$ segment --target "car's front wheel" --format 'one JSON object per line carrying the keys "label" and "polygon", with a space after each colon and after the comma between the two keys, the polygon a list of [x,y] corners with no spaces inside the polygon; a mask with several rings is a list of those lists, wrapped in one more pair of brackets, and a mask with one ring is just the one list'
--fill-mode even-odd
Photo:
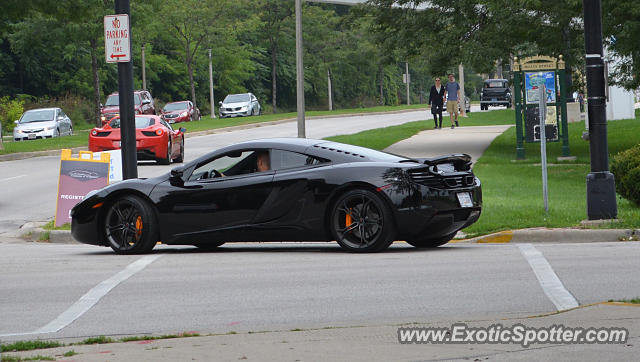
{"label": "car's front wheel", "polygon": [[419,238],[407,239],[406,242],[411,245],[417,248],[434,248],[445,244],[452,240],[457,232],[453,232],[455,233],[445,235],[437,238]]}
{"label": "car's front wheel", "polygon": [[158,241],[157,232],[158,225],[152,208],[148,202],[137,196],[131,195],[126,195],[117,199],[109,205],[104,217],[104,235],[110,246],[117,254],[138,254],[150,252]]}
{"label": "car's front wheel", "polygon": [[342,248],[352,252],[377,252],[386,249],[393,241],[395,237],[395,228],[391,212],[381,197],[370,191],[363,189],[349,191],[339,197],[333,205],[331,213],[331,229],[333,236]]}

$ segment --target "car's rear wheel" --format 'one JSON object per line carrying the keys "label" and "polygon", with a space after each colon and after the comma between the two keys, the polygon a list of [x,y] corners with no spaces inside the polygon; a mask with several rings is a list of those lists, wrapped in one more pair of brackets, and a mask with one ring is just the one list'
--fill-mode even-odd
{"label": "car's rear wheel", "polygon": [[376,252],[386,249],[393,241],[395,237],[395,229],[390,210],[380,196],[368,190],[360,189],[349,191],[339,197],[332,207],[331,216],[331,229],[333,236],[342,248],[352,252]]}
{"label": "car's rear wheel", "polygon": [[115,200],[108,208],[105,215],[104,224],[104,235],[110,246],[117,254],[136,254],[147,253],[151,251],[158,240],[157,233],[157,224],[153,210],[149,203],[139,197],[132,195],[126,195]]}
{"label": "car's rear wheel", "polygon": [[169,165],[171,161],[171,150],[172,146],[170,138],[169,139],[167,147],[167,151],[166,158],[157,159],[156,161],[158,164],[165,165]]}
{"label": "car's rear wheel", "polygon": [[182,137],[180,145],[180,152],[179,156],[175,159],[172,161],[175,163],[182,163],[184,160],[184,137]]}
{"label": "car's rear wheel", "polygon": [[437,238],[421,238],[407,239],[406,242],[411,245],[417,248],[434,248],[445,244],[449,242],[454,237],[457,232],[453,232],[455,233],[445,235]]}
{"label": "car's rear wheel", "polygon": [[226,242],[222,242],[218,241],[219,242],[214,242],[200,243],[194,244],[192,245],[200,249],[207,250],[213,250],[224,244]]}

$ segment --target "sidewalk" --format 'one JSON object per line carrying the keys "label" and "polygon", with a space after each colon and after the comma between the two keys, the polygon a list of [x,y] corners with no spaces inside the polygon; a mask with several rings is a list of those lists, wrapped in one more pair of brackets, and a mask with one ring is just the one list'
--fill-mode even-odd
{"label": "sidewalk", "polygon": [[[539,316],[523,315],[503,318],[471,321],[418,321],[410,325],[383,325],[340,327],[283,331],[263,331],[156,340],[142,340],[123,343],[66,346],[57,348],[19,352],[4,352],[3,356],[16,356],[27,358],[38,355],[55,357],[59,361],[279,361],[395,361],[440,360],[510,361],[517,360],[636,360],[640,352],[640,304],[602,303],[581,307],[561,313],[553,313]],[[398,327],[431,327],[450,328],[452,324],[464,322],[471,327],[488,327],[499,323],[506,329],[519,323],[528,328],[546,328],[561,325],[567,328],[626,328],[630,333],[625,344],[535,344],[524,348],[519,343],[505,344],[474,344],[470,343],[450,344],[399,344],[398,339]],[[63,354],[73,350],[76,354],[65,358]]]}

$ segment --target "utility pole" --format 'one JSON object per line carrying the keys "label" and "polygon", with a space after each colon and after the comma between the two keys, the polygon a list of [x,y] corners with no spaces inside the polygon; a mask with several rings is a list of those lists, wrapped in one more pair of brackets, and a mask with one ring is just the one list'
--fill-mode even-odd
{"label": "utility pole", "polygon": [[589,220],[617,218],[617,211],[614,175],[608,171],[608,154],[605,85],[605,70],[603,58],[601,0],[583,0],[586,60],[586,69],[588,100],[588,114],[590,149],[591,171],[587,176],[587,214]]}
{"label": "utility pole", "polygon": [[[129,62],[118,62],[119,107],[121,126],[121,140],[123,175],[123,179],[137,178],[137,155],[134,112],[133,89],[133,56]],[[130,17],[130,4],[129,0],[115,0],[115,14],[125,14]],[[129,29],[129,39],[131,39],[131,29]],[[131,54],[131,42],[129,52]]]}
{"label": "utility pole", "polygon": [[460,98],[462,98],[458,100],[458,104],[460,105],[461,115],[461,117],[467,117],[466,112],[465,91],[464,82],[465,84],[464,75],[464,68],[462,64],[460,62],[459,67],[459,74],[460,94]]}
{"label": "utility pole", "polygon": [[406,71],[405,69],[406,77],[406,89],[407,105],[410,105],[410,78],[408,62],[407,60],[405,63],[405,65]]}
{"label": "utility pole", "polygon": [[146,71],[145,52],[145,47],[143,43],[141,49],[142,50],[141,54],[142,68],[142,82],[143,90],[147,90],[146,83]]}
{"label": "utility pole", "polygon": [[302,36],[302,0],[295,0],[296,42],[296,63],[297,77],[296,81],[297,87],[297,115],[298,137],[301,138],[305,138],[305,115],[304,92],[304,78],[303,59]]}
{"label": "utility pole", "polygon": [[208,49],[209,65],[209,80],[210,96],[211,118],[215,119],[216,118],[215,111],[214,94],[213,81],[212,60],[212,56],[211,49]]}
{"label": "utility pole", "polygon": [[332,103],[332,85],[330,69],[328,67],[327,71],[328,83],[328,109],[329,111],[333,110]]}

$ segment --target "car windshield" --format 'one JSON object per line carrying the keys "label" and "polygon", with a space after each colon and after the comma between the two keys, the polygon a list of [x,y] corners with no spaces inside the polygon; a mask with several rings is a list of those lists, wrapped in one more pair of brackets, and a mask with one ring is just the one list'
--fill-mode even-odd
{"label": "car windshield", "polygon": [[169,111],[184,110],[188,108],[188,106],[187,102],[178,102],[176,103],[172,103],[166,104],[164,108],[162,109],[165,111]]}
{"label": "car windshield", "polygon": [[249,95],[247,94],[236,94],[232,95],[228,95],[225,99],[223,103],[231,103],[244,102],[248,102],[249,100]]}
{"label": "car windshield", "polygon": [[318,144],[319,147],[324,148],[331,150],[332,149],[341,151],[344,153],[349,153],[355,156],[363,156],[370,159],[371,161],[386,162],[406,162],[408,158],[384,152],[374,150],[367,148],[356,146],[339,143],[328,142],[324,143]]}
{"label": "car windshield", "polygon": [[24,113],[19,123],[29,123],[34,122],[49,121],[53,120],[55,112],[54,110],[33,110]]}
{"label": "car windshield", "polygon": [[[118,94],[114,94],[109,96],[106,101],[105,106],[119,106],[119,96]],[[139,95],[134,93],[134,104],[139,104],[141,103]]]}
{"label": "car windshield", "polygon": [[[139,129],[148,127],[154,124],[155,124],[155,120],[153,118],[147,117],[136,117],[135,120],[136,128]],[[109,124],[111,128],[120,128],[120,118],[114,118]]]}
{"label": "car windshield", "polygon": [[485,83],[485,88],[504,88],[507,86],[503,83],[505,82],[497,81],[491,81],[493,82],[489,82]]}

